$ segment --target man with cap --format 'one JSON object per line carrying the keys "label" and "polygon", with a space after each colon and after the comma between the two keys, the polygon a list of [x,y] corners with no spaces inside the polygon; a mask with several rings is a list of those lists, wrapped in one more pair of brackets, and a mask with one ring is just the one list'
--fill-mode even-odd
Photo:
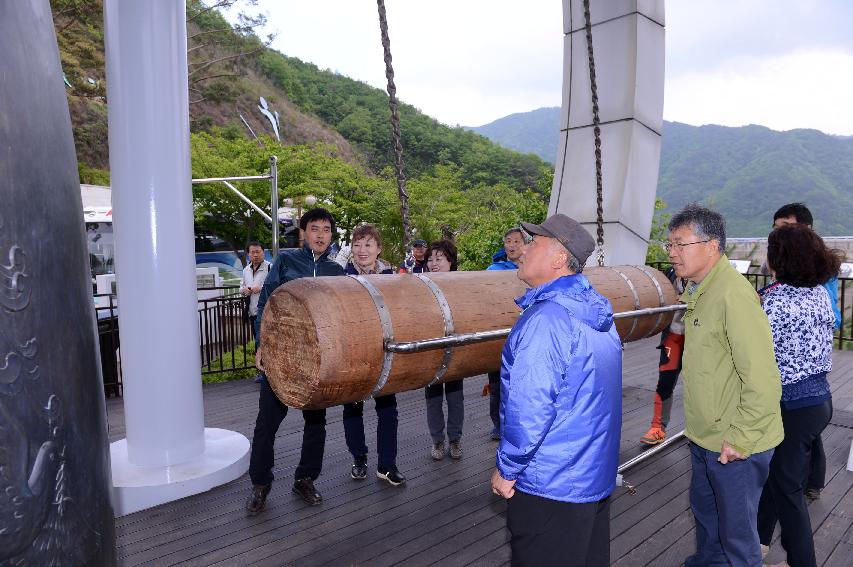
{"label": "man with cap", "polygon": [[511,533],[512,565],[549,565],[558,558],[561,565],[609,566],[609,497],[615,487],[621,427],[621,344],[614,325],[610,302],[592,288],[580,271],[595,247],[593,239],[577,221],[558,213],[540,225],[521,223],[534,240],[524,250],[518,276],[531,288],[515,302],[524,310],[507,339],[502,353],[500,418],[501,437],[491,482],[493,493],[507,499],[507,527]]}
{"label": "man with cap", "polygon": [[412,242],[412,254],[405,259],[403,263],[399,267],[399,273],[421,273],[430,271],[427,267],[426,254],[428,244],[425,240],[417,239]]}

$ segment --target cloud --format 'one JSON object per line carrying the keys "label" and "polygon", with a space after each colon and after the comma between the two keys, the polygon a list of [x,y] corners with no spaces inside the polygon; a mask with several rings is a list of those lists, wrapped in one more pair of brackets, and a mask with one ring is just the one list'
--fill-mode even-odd
{"label": "cloud", "polygon": [[[666,0],[666,83],[665,118],[692,123],[761,124],[774,128],[812,127],[835,133],[853,134],[853,114],[839,111],[849,106],[853,34],[849,33],[853,4],[850,0]],[[562,104],[562,0],[523,2],[516,0],[433,0],[426,2],[386,0],[398,97],[447,124],[480,125],[512,113]],[[344,0],[261,0],[258,6],[269,14],[268,31],[279,32],[274,47],[282,52],[385,90],[384,65],[375,3]]]}
{"label": "cloud", "polygon": [[684,73],[667,81],[665,97],[664,115],[666,119],[694,124],[710,123],[731,126],[758,124],[778,130],[801,128],[814,128],[828,133],[848,135],[853,134],[853,113],[845,112],[853,98],[853,54],[842,50],[809,49],[772,57],[731,57],[726,66],[709,72],[697,71]]}

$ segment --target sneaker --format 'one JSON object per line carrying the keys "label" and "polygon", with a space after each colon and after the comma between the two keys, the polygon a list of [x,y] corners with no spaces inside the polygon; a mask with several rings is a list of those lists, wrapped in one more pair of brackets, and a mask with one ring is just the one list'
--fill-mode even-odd
{"label": "sneaker", "polygon": [[304,478],[302,479],[296,479],[292,488],[292,492],[298,495],[310,506],[316,506],[322,503],[322,495],[315,489],[312,478]]}
{"label": "sneaker", "polygon": [[492,440],[499,441],[501,438],[501,433],[499,427],[495,427],[491,430],[490,435],[490,439]]}
{"label": "sneaker", "polygon": [[450,448],[449,453],[451,458],[457,460],[462,458],[463,452],[461,445],[461,440],[450,441]]}
{"label": "sneaker", "polygon": [[254,378],[254,382],[257,383],[262,383],[266,380],[265,379],[264,375],[260,374]]}
{"label": "sneaker", "polygon": [[641,437],[640,442],[647,445],[656,445],[662,443],[666,437],[666,433],[664,429],[656,427],[651,427],[646,433],[645,435]]}
{"label": "sneaker", "polygon": [[431,454],[432,459],[437,461],[443,459],[445,454],[444,442],[440,441],[432,445]]}
{"label": "sneaker", "polygon": [[380,468],[377,471],[377,477],[384,480],[388,481],[391,485],[396,486],[400,485],[406,482],[405,476],[400,473],[395,465],[386,469]]}
{"label": "sneaker", "polygon": [[245,509],[246,511],[246,515],[250,517],[255,516],[265,508],[265,502],[271,488],[271,484],[264,485],[253,485],[252,491],[250,496],[246,503]]}
{"label": "sneaker", "polygon": [[367,478],[367,461],[366,457],[357,457],[355,461],[351,468],[351,478],[358,480],[362,480]]}
{"label": "sneaker", "polygon": [[814,488],[810,487],[805,489],[804,495],[809,502],[812,502],[816,500],[820,499],[821,493],[821,488]]}

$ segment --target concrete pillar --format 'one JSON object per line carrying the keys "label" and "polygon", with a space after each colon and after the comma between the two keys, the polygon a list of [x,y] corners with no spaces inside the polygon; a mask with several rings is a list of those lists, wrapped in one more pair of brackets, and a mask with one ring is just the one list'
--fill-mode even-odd
{"label": "concrete pillar", "polygon": [[[601,126],[605,233],[605,260],[607,264],[643,264],[651,226],[657,182],[661,142],[664,80],[664,0],[592,0],[590,7]],[[564,28],[564,79],[560,138],[549,214],[564,213],[583,223],[592,235],[596,235],[596,186],[592,105],[583,0],[563,0]],[[589,265],[598,261],[594,253],[589,260]]]}
{"label": "concrete pillar", "polygon": [[248,442],[242,435],[221,430],[205,430],[201,387],[191,184],[185,9],[184,0],[105,0],[104,7],[112,197],[116,251],[116,269],[127,438],[111,445],[117,514],[122,514],[202,491],[237,477],[247,469]]}

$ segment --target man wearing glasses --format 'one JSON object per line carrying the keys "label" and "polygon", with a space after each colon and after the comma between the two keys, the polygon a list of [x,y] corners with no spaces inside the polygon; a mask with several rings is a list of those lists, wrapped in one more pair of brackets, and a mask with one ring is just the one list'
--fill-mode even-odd
{"label": "man wearing glasses", "polygon": [[692,469],[690,501],[696,524],[696,552],[685,561],[685,567],[716,565],[762,566],[762,561],[756,524],[758,502],[767,477],[773,450],[784,438],[780,409],[781,385],[769,324],[753,286],[731,266],[725,254],[725,222],[720,214],[693,204],[676,214],[669,223],[669,236],[665,246],[677,276],[690,280],[681,300],[688,304],[685,316],[685,344],[683,357],[685,432],[690,442]]}

